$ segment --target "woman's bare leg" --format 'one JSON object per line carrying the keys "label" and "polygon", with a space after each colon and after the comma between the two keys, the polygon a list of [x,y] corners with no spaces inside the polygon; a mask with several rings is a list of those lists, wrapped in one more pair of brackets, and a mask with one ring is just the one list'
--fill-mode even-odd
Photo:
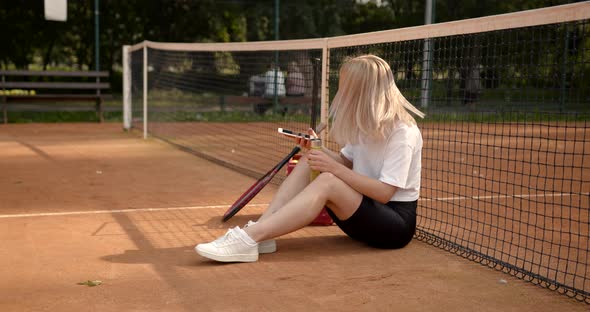
{"label": "woman's bare leg", "polygon": [[328,173],[322,173],[310,184],[297,194],[282,207],[267,215],[256,224],[248,227],[245,230],[250,237],[258,242],[289,233],[301,228],[307,225],[317,217],[323,207],[327,205],[338,218],[342,220],[348,219],[356,210],[359,206],[362,200],[362,195],[353,189],[344,182],[332,174]]}
{"label": "woman's bare leg", "polygon": [[304,189],[310,183],[310,169],[307,163],[307,158],[303,156],[292,171],[283,182],[280,186],[276,194],[275,194],[268,207],[259,219],[259,221],[265,219],[279,209],[280,209],[289,201]]}

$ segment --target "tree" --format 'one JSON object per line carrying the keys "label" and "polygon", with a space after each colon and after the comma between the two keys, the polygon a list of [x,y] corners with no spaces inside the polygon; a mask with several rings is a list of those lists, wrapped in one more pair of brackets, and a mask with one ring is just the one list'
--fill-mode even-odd
{"label": "tree", "polygon": [[[218,42],[274,40],[274,0],[152,0],[148,1],[132,0],[101,0],[100,5],[100,54],[101,69],[113,71],[121,61],[121,50],[123,45],[136,43],[145,40],[168,42]],[[0,67],[26,68],[33,63],[45,68],[65,67],[75,69],[94,69],[94,0],[68,1],[68,22],[53,22],[44,20],[43,1],[15,0],[0,0],[0,38],[4,44],[0,46]],[[341,0],[311,0],[283,1],[280,7],[280,39],[297,39],[327,37],[420,25],[424,23],[424,1],[394,0],[371,1]],[[565,0],[524,0],[506,1],[463,0],[459,1],[436,1],[436,21],[441,22],[569,3]],[[406,73],[410,75],[419,57],[417,53],[414,59],[405,62]]]}

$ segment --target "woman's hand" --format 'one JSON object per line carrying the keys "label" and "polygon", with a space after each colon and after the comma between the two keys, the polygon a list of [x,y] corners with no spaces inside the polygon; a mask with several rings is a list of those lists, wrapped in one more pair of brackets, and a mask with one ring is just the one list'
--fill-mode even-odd
{"label": "woman's hand", "polygon": [[[311,147],[311,140],[308,139],[298,138],[293,139],[295,140],[296,144],[300,146],[303,149],[310,149]],[[311,128],[310,127],[307,131],[311,138],[316,138],[318,137],[315,131]]]}
{"label": "woman's hand", "polygon": [[312,170],[316,170],[322,172],[329,172],[337,176],[336,172],[342,167],[342,164],[338,162],[334,159],[321,150],[311,149],[307,154],[307,160],[308,164]]}

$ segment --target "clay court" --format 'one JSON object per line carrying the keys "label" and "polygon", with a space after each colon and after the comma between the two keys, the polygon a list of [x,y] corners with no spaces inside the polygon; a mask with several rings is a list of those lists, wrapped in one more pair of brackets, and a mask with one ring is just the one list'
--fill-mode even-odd
{"label": "clay court", "polygon": [[[278,239],[278,253],[261,256],[257,263],[219,264],[200,257],[192,250],[196,243],[214,239],[231,226],[242,225],[262,212],[276,188],[270,184],[243,210],[227,223],[221,223],[221,214],[255,179],[194,156],[156,139],[141,140],[139,133],[123,131],[120,124],[0,124],[0,239],[3,243],[0,253],[0,311],[340,311],[588,311],[588,305],[416,240],[402,250],[376,250],[350,240],[335,226],[309,227]],[[103,284],[93,287],[77,284],[89,280],[100,280]]]}

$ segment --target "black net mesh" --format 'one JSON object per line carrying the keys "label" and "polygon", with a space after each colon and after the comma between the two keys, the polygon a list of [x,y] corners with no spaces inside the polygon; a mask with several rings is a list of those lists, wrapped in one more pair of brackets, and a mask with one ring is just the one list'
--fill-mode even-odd
{"label": "black net mesh", "polygon": [[[427,118],[419,122],[424,139],[421,199],[419,203],[417,238],[478,262],[588,302],[590,287],[590,269],[588,265],[590,228],[590,165],[587,154],[590,150],[589,105],[590,46],[588,21],[576,22],[410,41],[330,49],[330,94],[337,90],[338,68],[348,57],[371,53],[384,58],[392,67],[399,88],[408,99],[427,113]],[[430,55],[427,65],[423,55]]]}
{"label": "black net mesh", "polygon": [[[369,53],[383,57],[393,69],[397,85],[408,100],[428,114],[419,122],[424,140],[421,198],[419,202],[417,238],[472,260],[590,303],[590,268],[588,264],[590,229],[590,163],[590,105],[590,45],[588,20],[548,25],[329,49],[327,68],[328,100],[332,99],[337,89],[339,67],[347,58]],[[293,142],[275,133],[278,127],[302,131],[319,123],[322,50],[262,51],[169,51],[148,49],[148,128],[150,135],[161,138],[191,152],[255,177],[261,177],[291,150]],[[142,128],[143,51],[132,53],[133,126]],[[340,147],[327,139],[326,145],[335,150]],[[286,176],[282,172],[274,182],[278,183]]]}

